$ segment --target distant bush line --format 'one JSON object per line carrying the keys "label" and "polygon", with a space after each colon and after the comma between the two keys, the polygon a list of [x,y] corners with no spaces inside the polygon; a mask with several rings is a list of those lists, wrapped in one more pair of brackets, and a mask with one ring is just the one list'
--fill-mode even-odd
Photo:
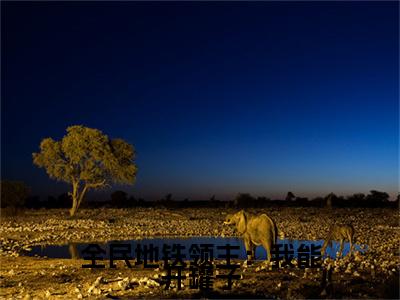
{"label": "distant bush line", "polygon": [[[336,207],[341,208],[360,208],[364,207],[375,208],[380,208],[384,207],[393,208],[399,208],[399,195],[395,201],[389,201],[389,196],[387,193],[373,190],[367,195],[360,193],[345,197],[336,195],[332,193],[324,197],[318,197],[311,199],[300,197],[296,197],[292,192],[288,192],[286,198],[281,200],[274,200],[264,197],[254,197],[250,194],[246,193],[239,193],[232,201],[222,201],[217,199],[213,196],[207,200],[192,200],[186,199],[182,201],[173,200],[172,194],[169,194],[157,201],[146,201],[141,198],[136,198],[127,194],[123,191],[116,191],[111,193],[109,201],[88,201],[83,203],[82,207],[89,208],[123,208],[146,207],[183,208],[205,208],[209,207],[238,208],[258,208],[281,207],[301,207],[332,208]],[[57,197],[49,196],[45,199],[35,196],[28,196],[28,189],[20,182],[11,182],[2,182],[1,207],[37,209],[44,208],[70,208],[72,201],[71,196],[65,192]]]}

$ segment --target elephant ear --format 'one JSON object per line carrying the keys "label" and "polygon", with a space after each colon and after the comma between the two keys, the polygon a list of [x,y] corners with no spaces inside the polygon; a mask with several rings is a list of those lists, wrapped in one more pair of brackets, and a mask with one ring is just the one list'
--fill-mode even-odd
{"label": "elephant ear", "polygon": [[246,232],[247,228],[247,217],[244,211],[243,210],[239,212],[239,222],[237,224],[237,229],[240,234],[244,234]]}

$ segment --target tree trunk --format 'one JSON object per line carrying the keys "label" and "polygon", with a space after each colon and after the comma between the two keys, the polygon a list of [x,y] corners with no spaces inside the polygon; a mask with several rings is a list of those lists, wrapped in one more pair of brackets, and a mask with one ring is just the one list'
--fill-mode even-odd
{"label": "tree trunk", "polygon": [[81,203],[86,192],[88,188],[88,187],[89,186],[85,185],[78,198],[77,206],[77,210],[78,209]]}
{"label": "tree trunk", "polygon": [[73,204],[71,209],[70,210],[70,216],[73,217],[78,209],[83,199],[86,192],[90,189],[107,186],[106,185],[106,180],[96,183],[84,183],[84,185],[81,191],[80,192],[79,182],[81,181],[72,179],[73,190],[72,195]]}
{"label": "tree trunk", "polygon": [[70,210],[70,216],[73,217],[78,209],[82,201],[85,194],[88,189],[88,187],[86,184],[83,188],[81,192],[79,192],[79,185],[74,183],[73,186],[73,191],[72,195],[73,205],[71,209]]}
{"label": "tree trunk", "polygon": [[72,199],[73,203],[72,204],[72,208],[70,210],[70,215],[72,218],[75,214],[77,210],[79,205],[78,196],[78,189],[79,187],[77,182],[73,182],[73,186]]}
{"label": "tree trunk", "polygon": [[70,210],[70,215],[72,218],[75,214],[78,208],[78,200],[73,194],[73,204],[71,209]]}

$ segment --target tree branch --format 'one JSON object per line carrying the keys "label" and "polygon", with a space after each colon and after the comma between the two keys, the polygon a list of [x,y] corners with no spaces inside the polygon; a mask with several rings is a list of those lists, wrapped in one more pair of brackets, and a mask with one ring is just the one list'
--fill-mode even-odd
{"label": "tree branch", "polygon": [[88,188],[88,187],[89,186],[85,185],[80,194],[78,200],[78,207],[79,207],[86,192]]}
{"label": "tree branch", "polygon": [[95,188],[99,187],[106,186],[105,182],[107,181],[105,180],[102,181],[97,183],[87,183],[85,186],[85,187],[90,188]]}
{"label": "tree branch", "polygon": [[[95,188],[107,186],[107,184],[105,184],[106,180],[103,180],[103,181],[95,183],[86,183],[80,193],[78,189],[76,189],[77,209],[80,205],[84,197],[84,196],[88,189],[93,188]],[[76,184],[77,184],[76,180],[75,183]]]}

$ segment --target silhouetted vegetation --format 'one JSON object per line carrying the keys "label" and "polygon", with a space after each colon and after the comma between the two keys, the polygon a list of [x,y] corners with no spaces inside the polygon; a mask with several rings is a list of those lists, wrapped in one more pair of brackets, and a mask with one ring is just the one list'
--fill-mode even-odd
{"label": "silhouetted vegetation", "polygon": [[174,203],[177,202],[173,200],[172,195],[170,192],[169,194],[165,195],[165,197],[157,201],[156,202],[156,206],[173,207],[174,207]]}
{"label": "silhouetted vegetation", "polygon": [[[330,199],[332,208],[338,207],[359,208],[365,207],[372,208],[385,207],[398,208],[400,200],[399,195],[395,201],[389,201],[389,196],[387,193],[373,190],[367,195],[361,193],[357,193],[346,197],[336,195],[332,193],[324,197],[318,197],[311,199],[304,197],[290,197],[290,202],[287,196],[284,200],[278,199],[272,200],[266,197],[255,197],[248,193],[238,193],[234,200],[228,201],[219,200],[213,195],[207,200],[190,200],[188,197],[183,200],[175,200],[170,192],[161,199],[157,201],[146,201],[142,198],[136,198],[123,191],[118,190],[111,193],[109,200],[99,201],[87,201],[81,206],[87,208],[97,208],[101,207],[118,208],[151,207],[178,208],[224,207],[231,208],[257,208],[280,207],[312,207],[323,208],[327,207],[327,199]],[[72,200],[71,195],[64,193],[57,197],[49,196],[45,200],[41,200],[38,196],[29,196],[23,201],[24,207],[33,209],[44,208],[66,208],[70,207]]]}
{"label": "silhouetted vegetation", "polygon": [[128,195],[126,192],[117,190],[119,191],[116,191],[111,194],[111,206],[116,207],[126,207],[129,205],[128,200]]}
{"label": "silhouetted vegetation", "polygon": [[238,193],[234,201],[233,206],[237,208],[243,208],[250,207],[259,208],[266,207],[269,202],[272,201],[268,198],[264,197],[258,197],[256,198],[252,196],[248,193]]}
{"label": "silhouetted vegetation", "polygon": [[25,206],[26,198],[28,197],[29,191],[28,187],[22,182],[16,181],[12,181],[2,180],[1,183],[1,208],[7,208],[15,212],[16,210]]}
{"label": "silhouetted vegetation", "polygon": [[25,203],[25,207],[31,209],[38,209],[42,207],[43,207],[41,200],[39,196],[28,196],[26,199]]}
{"label": "silhouetted vegetation", "polygon": [[287,194],[286,198],[285,199],[287,202],[291,202],[294,198],[295,200],[295,195],[291,192],[289,191]]}

